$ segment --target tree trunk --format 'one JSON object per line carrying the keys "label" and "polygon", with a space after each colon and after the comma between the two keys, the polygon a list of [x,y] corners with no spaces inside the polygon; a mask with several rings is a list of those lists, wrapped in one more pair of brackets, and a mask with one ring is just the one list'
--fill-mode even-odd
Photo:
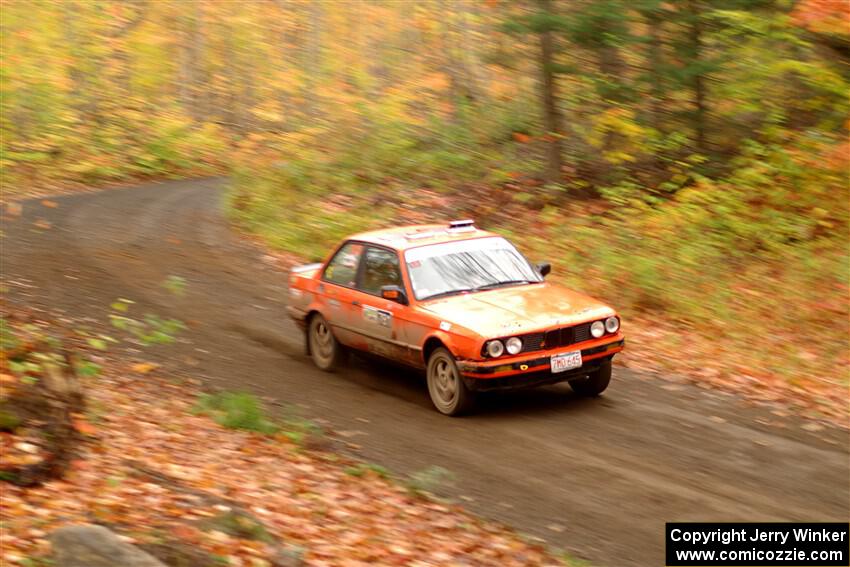
{"label": "tree trunk", "polygon": [[650,121],[653,127],[660,132],[663,132],[663,107],[666,95],[663,63],[662,16],[657,10],[651,10],[646,15],[649,40],[647,57],[648,61],[651,95],[649,105],[649,110],[651,117]]}
{"label": "tree trunk", "polygon": [[307,114],[310,119],[317,119],[319,112],[319,96],[316,92],[320,75],[320,67],[322,59],[322,47],[321,43],[322,37],[323,13],[321,4],[315,1],[310,3],[308,14],[308,28],[306,61],[308,66],[305,70],[307,78],[304,91],[304,99],[307,106]]}
{"label": "tree trunk", "polygon": [[453,20],[454,16],[454,9],[450,3],[441,1],[436,5],[441,15],[442,23],[439,27],[442,46],[440,53],[443,58],[442,69],[449,78],[449,97],[452,108],[452,120],[456,125],[460,121],[460,103],[464,90],[462,83],[461,74],[455,55],[454,28]]}
{"label": "tree trunk", "polygon": [[80,58],[77,29],[80,9],[75,2],[70,0],[62,4],[63,16],[62,22],[63,38],[68,56],[68,75],[73,86],[72,91],[73,92],[71,105],[86,119],[92,111],[92,106],[89,99],[89,92],[86,74],[81,70],[78,62]]}
{"label": "tree trunk", "polygon": [[469,30],[470,24],[468,20],[468,5],[464,2],[459,2],[458,8],[460,35],[460,52],[462,65],[464,74],[465,92],[467,99],[473,101],[477,100],[480,95],[477,63],[475,55],[475,46]]}
{"label": "tree trunk", "polygon": [[[4,467],[0,470],[9,482],[25,487],[38,486],[45,482],[62,477],[73,457],[79,437],[74,426],[73,415],[84,410],[84,400],[80,383],[74,369],[74,361],[66,350],[62,355],[62,362],[54,361],[43,363],[44,373],[35,384],[21,384],[5,398],[0,406],[6,414],[14,416],[18,422],[15,427],[38,428],[44,439],[45,457],[38,462]],[[48,352],[49,346],[41,343],[31,349],[29,353]]]}
{"label": "tree trunk", "polygon": [[[557,89],[555,75],[553,71],[554,55],[554,39],[550,30],[543,30],[540,34],[540,60],[541,82],[541,95],[543,110],[543,117],[547,140],[547,164],[544,174],[544,180],[548,183],[556,182],[560,179],[562,163],[561,159],[562,137],[563,132],[562,119],[557,103]],[[538,0],[541,12],[551,13],[551,0]]]}
{"label": "tree trunk", "polygon": [[149,6],[148,0],[136,0],[127,4],[127,6],[134,6],[135,12],[130,18],[114,28],[108,35],[116,45],[114,53],[117,70],[117,85],[122,97],[126,99],[132,98],[132,71],[130,67],[130,47],[128,43],[127,36],[145,20]]}
{"label": "tree trunk", "polygon": [[242,131],[242,111],[241,90],[238,83],[237,68],[239,61],[238,47],[234,39],[233,29],[229,14],[228,20],[224,23],[222,30],[225,47],[223,57],[223,72],[225,79],[225,84],[219,97],[219,115],[228,126]]}
{"label": "tree trunk", "polygon": [[178,24],[181,32],[177,35],[178,41],[177,45],[179,66],[178,79],[178,99],[182,108],[187,114],[191,114],[193,103],[193,93],[192,84],[194,80],[194,68],[193,55],[191,51],[191,40],[193,23],[190,15],[184,12],[178,16]]}
{"label": "tree trunk", "polygon": [[692,75],[691,82],[694,110],[693,126],[696,139],[696,146],[698,151],[703,152],[707,151],[706,128],[706,101],[705,78],[703,71],[699,68],[702,58],[703,23],[700,11],[701,7],[698,0],[689,0],[688,5],[691,21],[689,32],[690,49],[692,57],[691,65],[697,65],[697,71]]}

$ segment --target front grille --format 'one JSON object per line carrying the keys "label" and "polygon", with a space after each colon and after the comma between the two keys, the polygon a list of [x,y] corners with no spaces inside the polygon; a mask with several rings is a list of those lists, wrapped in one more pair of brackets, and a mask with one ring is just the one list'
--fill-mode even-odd
{"label": "front grille", "polygon": [[541,350],[541,345],[544,339],[544,333],[540,332],[541,333],[534,333],[522,336],[523,345],[521,353],[531,352]]}
{"label": "front grille", "polygon": [[586,323],[573,327],[574,335],[574,342],[576,343],[585,341],[590,340],[591,336],[590,331],[591,323]]}
{"label": "front grille", "polygon": [[[520,336],[524,344],[519,354],[567,346],[586,341],[591,339],[590,329],[591,323],[584,323],[571,327],[565,327],[544,332],[532,333]],[[486,348],[482,347],[481,356],[486,356]]]}
{"label": "front grille", "polygon": [[585,323],[571,327],[566,327],[547,331],[544,336],[544,340],[540,347],[542,349],[549,349],[567,346],[577,343],[586,341],[591,338],[590,331],[590,323]]}

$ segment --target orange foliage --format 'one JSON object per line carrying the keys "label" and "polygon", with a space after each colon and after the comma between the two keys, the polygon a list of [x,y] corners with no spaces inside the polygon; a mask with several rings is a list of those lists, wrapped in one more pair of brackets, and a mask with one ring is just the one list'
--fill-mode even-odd
{"label": "orange foliage", "polygon": [[792,13],[792,18],[796,24],[813,32],[840,35],[850,36],[850,3],[846,0],[802,0],[795,8]]}

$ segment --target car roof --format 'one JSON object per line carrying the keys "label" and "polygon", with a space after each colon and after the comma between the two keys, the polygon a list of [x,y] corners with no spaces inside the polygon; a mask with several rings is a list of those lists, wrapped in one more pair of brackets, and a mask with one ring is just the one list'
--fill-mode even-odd
{"label": "car roof", "polygon": [[450,228],[448,224],[430,224],[426,225],[419,225],[403,226],[364,232],[350,236],[347,240],[355,240],[385,246],[401,251],[416,247],[432,244],[465,240],[484,237],[497,236],[497,234],[479,229],[471,225],[460,228]]}

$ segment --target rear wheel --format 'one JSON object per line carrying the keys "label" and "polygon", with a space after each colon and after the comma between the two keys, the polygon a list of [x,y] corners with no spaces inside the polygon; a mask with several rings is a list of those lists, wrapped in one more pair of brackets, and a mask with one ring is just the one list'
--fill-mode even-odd
{"label": "rear wheel", "polygon": [[454,358],[446,348],[441,347],[434,350],[428,359],[427,372],[427,380],[430,397],[437,410],[446,415],[453,416],[461,415],[472,407],[474,400],[474,394],[466,386],[461,377]]}
{"label": "rear wheel", "polygon": [[608,357],[601,365],[599,369],[590,374],[586,378],[570,381],[569,383],[574,392],[580,396],[593,397],[597,396],[603,392],[608,386],[610,382],[612,373],[612,359]]}
{"label": "rear wheel", "polygon": [[326,319],[321,314],[315,314],[310,320],[308,331],[308,338],[311,356],[316,366],[322,370],[332,372],[340,366],[343,360],[345,353],[341,344],[336,340]]}

